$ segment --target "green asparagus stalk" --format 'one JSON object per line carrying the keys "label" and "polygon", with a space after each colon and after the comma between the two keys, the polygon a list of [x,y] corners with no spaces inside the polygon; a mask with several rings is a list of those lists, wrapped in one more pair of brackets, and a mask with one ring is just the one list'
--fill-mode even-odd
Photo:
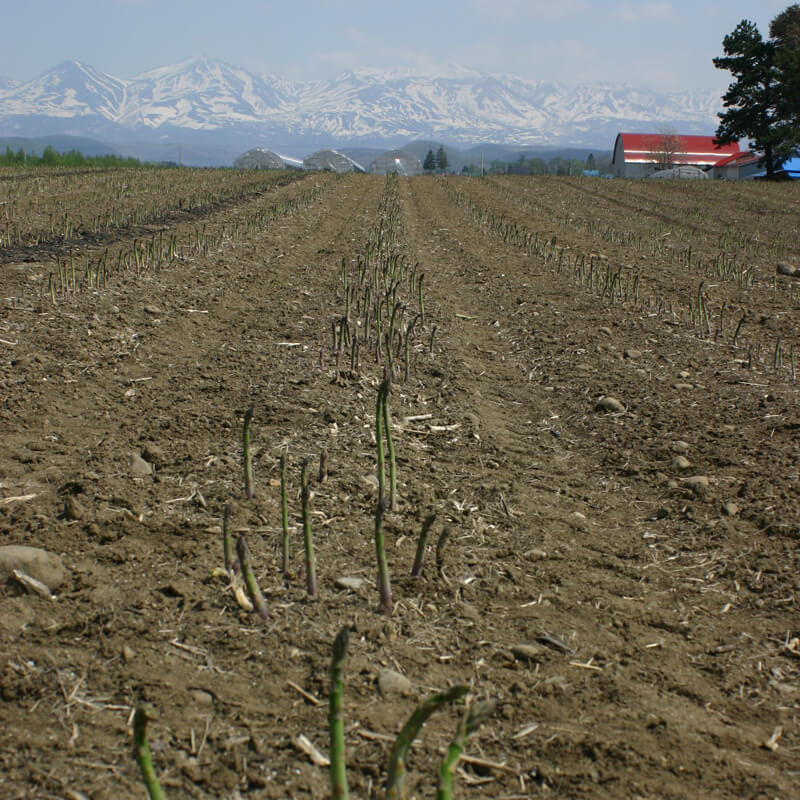
{"label": "green asparagus stalk", "polygon": [[314,550],[311,530],[310,513],[309,509],[311,496],[311,489],[309,485],[307,473],[310,459],[306,458],[303,462],[301,470],[301,491],[302,515],[304,534],[305,563],[307,595],[315,599],[318,595],[318,589]]}
{"label": "green asparagus stalk", "polygon": [[319,483],[326,483],[328,476],[328,453],[327,448],[323,447],[320,454],[319,467]]}
{"label": "green asparagus stalk", "polygon": [[389,759],[387,771],[387,800],[405,800],[406,795],[404,782],[407,770],[407,761],[408,753],[413,742],[430,716],[439,708],[447,704],[452,703],[464,697],[470,689],[466,686],[455,686],[434,695],[426,700],[413,712],[395,740]]}
{"label": "green asparagus stalk", "polygon": [[393,513],[397,511],[396,467],[394,445],[391,430],[390,417],[388,405],[388,396],[390,389],[390,382],[386,379],[382,385],[386,384],[382,394],[382,414],[384,425],[384,434],[386,438],[387,448],[389,459],[389,507]]}
{"label": "green asparagus stalk", "polygon": [[442,575],[444,563],[444,547],[451,534],[451,530],[449,526],[445,526],[439,536],[436,547],[436,565],[438,574]]}
{"label": "green asparagus stalk", "polygon": [[378,566],[378,585],[381,604],[388,615],[392,610],[392,601],[391,588],[385,549],[383,529],[383,518],[385,507],[385,478],[384,447],[383,443],[384,431],[383,401],[389,385],[388,380],[384,380],[379,386],[376,407],[376,438],[377,460],[378,494],[375,516],[375,541]]}
{"label": "green asparagus stalk", "polygon": [[244,535],[237,540],[237,553],[241,567],[246,589],[256,611],[265,621],[268,617],[268,607],[259,587],[253,571],[249,550]]}
{"label": "green asparagus stalk", "polygon": [[423,523],[418,542],[413,566],[411,572],[411,577],[417,578],[421,577],[423,562],[428,538],[430,530],[436,518],[436,514],[432,514],[427,517]]}
{"label": "green asparagus stalk", "polygon": [[229,576],[233,573],[235,566],[232,544],[229,527],[230,519],[232,512],[232,507],[230,503],[226,503],[223,513],[222,527],[223,533],[223,545],[224,567]]}
{"label": "green asparagus stalk", "polygon": [[330,749],[330,774],[333,800],[347,800],[348,796],[346,769],[343,711],[343,672],[346,659],[349,637],[349,628],[343,627],[337,636],[334,643],[330,673],[331,679],[331,686],[329,700],[329,725],[331,742]]}
{"label": "green asparagus stalk", "polygon": [[158,716],[155,710],[150,704],[137,707],[133,720],[135,751],[136,757],[150,800],[164,800],[164,795],[154,770],[151,757],[149,745],[146,738],[146,728],[148,721],[155,720]]}
{"label": "green asparagus stalk", "polygon": [[439,781],[437,793],[437,800],[452,800],[453,782],[453,777],[456,765],[463,752],[467,739],[488,717],[494,710],[497,703],[493,700],[477,701],[466,711],[450,744],[439,770]]}
{"label": "green asparagus stalk", "polygon": [[281,502],[282,538],[282,571],[285,579],[288,577],[290,556],[289,538],[288,515],[287,482],[287,459],[285,453],[280,456],[280,480]]}
{"label": "green asparagus stalk", "polygon": [[255,490],[252,465],[252,456],[250,448],[250,426],[253,418],[254,408],[252,403],[245,413],[243,425],[242,439],[243,443],[244,477],[245,483],[245,496],[249,499],[253,499],[255,495]]}

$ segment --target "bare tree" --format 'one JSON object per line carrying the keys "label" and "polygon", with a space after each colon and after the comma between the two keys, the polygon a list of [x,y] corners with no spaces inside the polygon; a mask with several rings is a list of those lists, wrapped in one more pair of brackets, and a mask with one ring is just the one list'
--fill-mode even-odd
{"label": "bare tree", "polygon": [[665,128],[660,131],[658,135],[658,139],[654,144],[650,151],[651,156],[657,170],[664,170],[674,168],[677,164],[677,155],[682,152],[682,147],[680,137],[675,129],[669,128]]}

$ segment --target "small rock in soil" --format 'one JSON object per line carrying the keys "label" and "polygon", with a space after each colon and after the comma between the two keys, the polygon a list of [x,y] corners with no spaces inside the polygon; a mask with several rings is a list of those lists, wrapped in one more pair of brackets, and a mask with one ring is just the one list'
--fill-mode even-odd
{"label": "small rock in soil", "polygon": [[462,603],[457,604],[457,610],[460,616],[475,622],[480,622],[483,620],[483,616],[479,610],[474,606],[468,603]]}
{"label": "small rock in soil", "polygon": [[732,517],[738,515],[740,510],[738,505],[733,502],[727,502],[723,507],[723,512],[728,516]]}
{"label": "small rock in soil", "polygon": [[694,385],[687,383],[681,383],[680,382],[672,384],[675,390],[684,392],[694,390]]}
{"label": "small rock in soil", "polygon": [[129,474],[134,477],[143,477],[152,474],[152,465],[141,457],[140,455],[134,453],[129,456]]}
{"label": "small rock in soil", "polygon": [[349,577],[345,576],[336,579],[334,584],[336,588],[351,591],[357,591],[365,584],[365,579],[358,577]]}
{"label": "small rock in soil", "polygon": [[68,575],[68,571],[59,556],[39,548],[22,545],[7,545],[0,548],[0,579],[4,582],[17,570],[45,584],[51,592],[62,584]]}
{"label": "small rock in soil", "polygon": [[795,267],[787,262],[778,262],[776,266],[776,273],[780,275],[784,275],[792,277],[800,277],[800,267]]}
{"label": "small rock in soil", "polygon": [[85,516],[85,509],[74,495],[68,495],[65,500],[64,507],[64,518],[69,521],[74,521],[83,519]]}
{"label": "small rock in soil", "polygon": [[624,412],[625,408],[621,402],[613,397],[605,396],[600,398],[600,399],[596,405],[596,410],[600,411],[617,412]]}
{"label": "small rock in soil", "polygon": [[548,558],[547,553],[544,549],[535,548],[528,551],[523,555],[530,560],[544,560]]}
{"label": "small rock in soil", "polygon": [[166,458],[164,450],[158,445],[152,442],[146,442],[143,447],[142,452],[142,457],[148,462],[158,467],[164,466],[166,462]]}
{"label": "small rock in soil", "polygon": [[146,313],[155,316],[160,315],[164,312],[157,306],[152,304],[144,305],[144,310]]}
{"label": "small rock in soil", "polygon": [[638,359],[642,357],[642,351],[635,349],[626,349],[624,352],[624,358],[633,360]]}
{"label": "small rock in soil", "polygon": [[192,689],[189,693],[193,701],[197,704],[206,706],[213,705],[214,701],[214,696],[209,692],[202,689]]}
{"label": "small rock in soil", "polygon": [[693,491],[696,495],[701,496],[705,495],[708,492],[710,483],[708,477],[699,475],[685,479],[684,484]]}
{"label": "small rock in soil", "polygon": [[525,643],[520,643],[512,647],[511,651],[515,658],[520,661],[537,662],[541,661],[545,656],[545,652],[543,648],[536,645]]}
{"label": "small rock in soil", "polygon": [[400,673],[390,669],[382,669],[378,678],[378,687],[381,694],[384,698],[399,695],[406,695],[410,693],[412,686],[411,681],[405,676]]}
{"label": "small rock in soil", "polygon": [[672,448],[674,452],[680,454],[685,455],[689,452],[689,447],[688,443],[684,441],[679,440],[672,443]]}
{"label": "small rock in soil", "polygon": [[610,337],[611,336],[613,335],[611,330],[610,329],[610,328],[604,326],[599,328],[599,332]]}
{"label": "small rock in soil", "polygon": [[683,471],[690,468],[691,464],[685,456],[681,455],[677,455],[672,459],[671,463],[671,467],[676,470]]}

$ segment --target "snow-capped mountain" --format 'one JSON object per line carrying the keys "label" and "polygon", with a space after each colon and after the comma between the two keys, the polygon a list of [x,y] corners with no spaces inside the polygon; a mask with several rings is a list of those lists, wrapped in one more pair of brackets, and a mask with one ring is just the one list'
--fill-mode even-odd
{"label": "snow-capped mountain", "polygon": [[417,75],[402,71],[384,73],[368,70],[345,73],[332,80],[301,82],[258,76],[214,59],[196,58],[148,71],[129,81],[116,78],[77,61],[64,62],[35,79],[14,85],[0,82],[0,135],[40,135],[50,133],[97,136],[119,142],[156,137],[161,141],[178,141],[190,135],[228,146],[268,146],[274,141],[286,150],[313,141],[335,144],[390,145],[409,138],[437,139],[455,144],[485,141],[524,145],[581,145],[612,148],[614,134],[620,129],[653,130],[668,126],[686,133],[709,133],[714,131],[721,102],[718,91],[668,93],[597,83],[569,87],[553,82],[529,80],[507,75],[484,75],[457,68],[446,76]]}
{"label": "snow-capped mountain", "polygon": [[89,66],[76,61],[66,61],[31,81],[0,91],[0,119],[12,116],[39,115],[64,118],[94,115],[108,119],[113,119],[124,99],[126,82],[100,72]]}

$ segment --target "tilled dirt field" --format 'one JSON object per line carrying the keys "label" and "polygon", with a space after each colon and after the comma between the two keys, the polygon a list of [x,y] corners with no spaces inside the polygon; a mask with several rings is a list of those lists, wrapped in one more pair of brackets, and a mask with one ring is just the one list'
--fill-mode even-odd
{"label": "tilled dirt field", "polygon": [[[322,798],[330,795],[328,774],[297,745],[300,734],[327,753],[328,670],[335,633],[351,626],[344,709],[351,796],[382,797],[390,740],[417,704],[438,688],[469,683],[475,696],[497,698],[496,712],[470,740],[457,777],[456,796],[467,798],[800,798],[800,426],[794,344],[800,345],[799,281],[775,277],[776,256],[798,264],[798,196],[785,187],[676,186],[582,180],[491,180],[317,176],[209,213],[208,230],[317,185],[317,195],[261,227],[156,269],[116,273],[101,289],[53,299],[37,293],[49,264],[0,252],[0,544],[41,547],[62,557],[67,573],[53,601],[10,578],[0,589],[0,797],[117,799],[145,797],[132,752],[131,711],[146,700],[161,714],[148,730],[157,773],[169,798]],[[390,399],[398,472],[399,509],[385,516],[395,607],[390,618],[379,611],[372,532],[376,497],[375,398],[384,369],[365,346],[356,365],[333,353],[332,330],[345,312],[342,268],[357,270],[390,184],[398,207],[393,248],[424,275],[425,317],[414,340],[408,379],[396,368]],[[221,516],[226,502],[234,502],[233,531],[246,536],[270,610],[268,622],[239,608],[227,582],[213,572],[222,565]],[[433,716],[409,756],[409,796],[435,797],[437,765],[463,711],[457,707]],[[315,483],[311,506],[321,596],[305,598],[299,492],[301,461],[328,451],[329,478]],[[664,233],[695,243],[692,258],[709,263],[735,218],[742,269],[716,280],[663,248]],[[279,458],[288,454],[293,579],[281,577]],[[252,402],[256,497],[243,497],[241,424]],[[408,577],[422,521],[436,514],[423,578]],[[610,268],[636,269],[639,283],[601,285]],[[407,677],[409,685],[380,691],[387,668]],[[178,241],[192,241],[195,220],[169,228]],[[443,526],[451,528],[438,571],[433,550]],[[359,590],[336,588],[341,577],[363,578]],[[559,248],[541,251],[519,229]],[[709,316],[691,305],[705,290]]]}

